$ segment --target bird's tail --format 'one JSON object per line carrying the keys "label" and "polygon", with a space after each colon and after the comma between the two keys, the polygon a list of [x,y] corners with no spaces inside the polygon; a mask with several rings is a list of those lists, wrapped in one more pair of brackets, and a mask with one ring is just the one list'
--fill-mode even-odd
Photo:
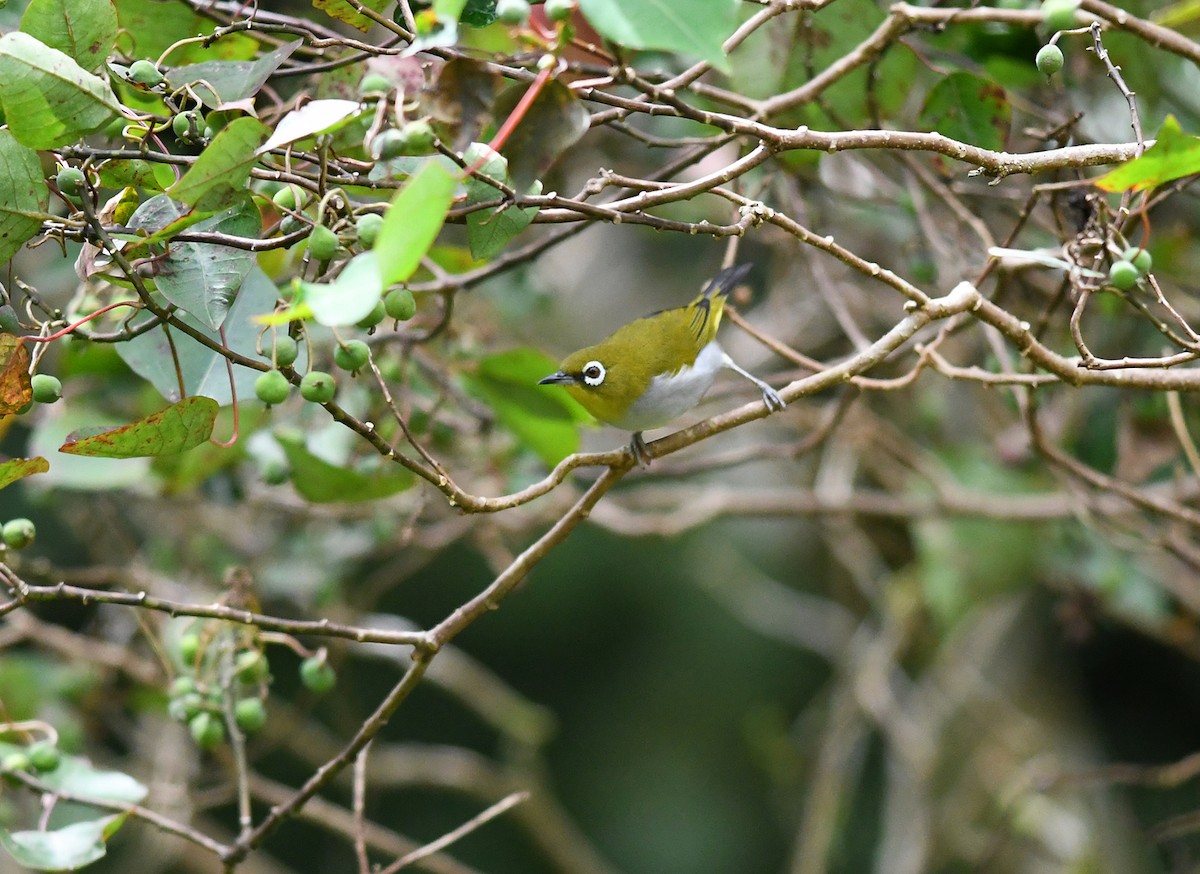
{"label": "bird's tail", "polygon": [[751,270],[752,264],[744,263],[732,266],[723,270],[711,279],[699,296],[689,305],[692,312],[692,326],[698,338],[715,335],[724,306],[724,300],[732,289],[736,287]]}

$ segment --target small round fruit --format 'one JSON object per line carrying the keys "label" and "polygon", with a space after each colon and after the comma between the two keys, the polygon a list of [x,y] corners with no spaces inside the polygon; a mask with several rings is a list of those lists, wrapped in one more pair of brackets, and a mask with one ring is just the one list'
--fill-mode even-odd
{"label": "small round fruit", "polygon": [[320,261],[328,261],[336,254],[339,243],[337,235],[330,229],[323,225],[315,225],[310,235],[308,245],[309,252],[314,258]]}
{"label": "small round fruit", "polygon": [[1136,283],[1140,275],[1136,266],[1128,260],[1117,260],[1110,266],[1109,279],[1110,284],[1122,291],[1131,289]]}
{"label": "small round fruit", "polygon": [[200,636],[194,632],[189,632],[184,634],[179,638],[178,649],[180,659],[183,664],[193,664],[199,652],[201,643]]}
{"label": "small round fruit", "polygon": [[300,677],[304,686],[315,693],[322,694],[332,689],[336,683],[336,672],[327,662],[323,654],[319,654],[302,661],[300,668]]}
{"label": "small round fruit", "polygon": [[411,291],[405,288],[399,288],[389,291],[384,298],[385,314],[390,318],[401,321],[407,321],[415,315],[416,309],[415,299]]}
{"label": "small round fruit", "polygon": [[375,213],[365,213],[356,220],[356,233],[359,244],[368,249],[374,245],[384,221],[383,217]]}
{"label": "small round fruit", "polygon": [[156,86],[164,81],[164,76],[157,66],[151,61],[147,59],[138,59],[129,68],[129,77],[132,82],[150,87]]}
{"label": "small round fruit", "polygon": [[389,128],[382,131],[373,138],[371,142],[370,151],[375,158],[381,160],[389,160],[406,154],[407,140],[399,129]]}
{"label": "small round fruit", "polygon": [[288,214],[282,221],[279,226],[280,233],[284,236],[290,236],[306,229],[308,225],[297,217]]}
{"label": "small round fruit", "polygon": [[56,745],[48,740],[41,740],[31,745],[27,751],[31,765],[36,771],[44,773],[55,771],[61,763],[61,753]]}
{"label": "small round fruit", "polygon": [[290,394],[291,385],[287,378],[278,370],[272,369],[260,375],[255,382],[255,393],[258,399],[267,405],[277,405],[283,403]]}
{"label": "small round fruit", "polygon": [[367,364],[370,354],[369,346],[361,340],[350,340],[345,343],[337,346],[334,351],[334,362],[341,369],[354,372],[359,370]]}
{"label": "small round fruit", "polygon": [[357,327],[364,330],[368,330],[378,325],[386,316],[386,311],[382,301],[378,301],[373,308],[372,311],[357,323]]}
{"label": "small round fruit", "polygon": [[1153,262],[1152,257],[1148,250],[1140,247],[1131,247],[1126,249],[1122,256],[1122,260],[1128,261],[1134,264],[1141,275],[1145,275],[1151,271]]}
{"label": "small round fruit", "polygon": [[178,114],[172,119],[172,130],[179,139],[193,139],[199,137],[204,129],[204,117],[199,111],[189,110]]}
{"label": "small round fruit", "polygon": [[544,7],[544,12],[547,18],[552,21],[561,22],[568,20],[574,12],[576,5],[575,0],[546,0]]}
{"label": "small round fruit", "polygon": [[429,152],[433,147],[435,136],[432,126],[425,119],[417,119],[407,123],[399,130],[404,139],[406,154],[419,154]]}
{"label": "small round fruit", "polygon": [[196,683],[192,676],[184,674],[176,677],[172,680],[168,690],[170,697],[177,698],[196,691]]}
{"label": "small round fruit", "polygon": [[267,713],[264,703],[256,697],[238,700],[234,707],[234,716],[235,722],[240,730],[248,734],[257,732],[265,726],[267,719]]}
{"label": "small round fruit", "polygon": [[16,518],[5,523],[0,531],[0,537],[7,546],[14,549],[22,549],[32,544],[36,536],[36,529],[33,522],[26,518]]}
{"label": "small round fruit", "polygon": [[367,73],[360,82],[358,87],[359,95],[364,96],[371,94],[383,94],[389,92],[392,86],[392,82],[388,77],[378,73]]}
{"label": "small round fruit", "polygon": [[84,191],[86,179],[84,172],[77,167],[64,167],[58,173],[55,180],[59,190],[65,194],[72,196],[79,196]]}
{"label": "small round fruit", "polygon": [[32,397],[35,402],[43,404],[53,404],[62,398],[62,386],[61,381],[52,375],[39,373],[32,376],[31,381]]}
{"label": "small round fruit", "polygon": [[276,191],[272,196],[273,203],[280,208],[284,210],[295,210],[298,200],[298,193],[296,187],[292,185],[286,185]]}
{"label": "small round fruit", "polygon": [[525,0],[498,0],[495,9],[495,14],[498,20],[507,25],[518,26],[524,25],[528,20],[530,13],[530,4]]}
{"label": "small round fruit", "polygon": [[247,650],[238,654],[235,661],[234,669],[238,679],[245,683],[256,683],[266,679],[269,675],[269,664],[265,655],[260,650]]}
{"label": "small round fruit", "polygon": [[172,720],[179,722],[188,722],[203,710],[204,704],[204,698],[197,692],[189,692],[169,700],[167,710],[168,714]]}
{"label": "small round fruit", "polygon": [[1064,56],[1062,51],[1057,45],[1043,45],[1036,54],[1035,63],[1038,70],[1045,75],[1050,76],[1061,70],[1064,64]]}
{"label": "small round fruit", "polygon": [[1041,7],[1042,19],[1047,30],[1051,33],[1072,28],[1077,25],[1078,0],[1044,0]]}
{"label": "small round fruit", "polygon": [[299,343],[288,334],[280,334],[275,337],[273,349],[275,362],[279,367],[292,365],[297,359],[299,352]]}
{"label": "small round fruit", "polygon": [[225,737],[225,731],[224,726],[218,717],[211,713],[205,711],[197,714],[189,720],[189,731],[193,739],[201,749],[210,750],[222,743]]}
{"label": "small round fruit", "polygon": [[325,372],[315,370],[306,373],[301,382],[300,389],[301,396],[306,400],[315,403],[326,403],[332,400],[336,393],[336,382],[332,376]]}
{"label": "small round fruit", "polygon": [[31,763],[28,755],[23,751],[13,751],[4,755],[0,762],[0,770],[6,773],[25,772],[30,769]]}

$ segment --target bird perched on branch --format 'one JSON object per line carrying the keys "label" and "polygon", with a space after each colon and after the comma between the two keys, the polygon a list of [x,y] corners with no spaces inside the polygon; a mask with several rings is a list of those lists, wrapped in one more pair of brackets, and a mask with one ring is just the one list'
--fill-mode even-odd
{"label": "bird perched on branch", "polygon": [[651,458],[641,432],[666,425],[698,404],[722,368],[730,369],[757,385],[764,403],[772,411],[782,410],[786,404],[773,388],[736,364],[715,339],[728,293],[750,272],[751,264],[741,264],[725,269],[712,279],[697,298],[687,305],[658,312],[627,324],[599,343],[565,357],[558,371],[540,379],[539,384],[561,384],[595,419],[632,432],[631,450],[639,463],[648,464]]}

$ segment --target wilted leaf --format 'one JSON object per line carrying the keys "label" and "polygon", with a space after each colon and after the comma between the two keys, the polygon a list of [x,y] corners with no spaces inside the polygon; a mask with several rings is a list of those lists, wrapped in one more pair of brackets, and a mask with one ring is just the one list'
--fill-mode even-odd
{"label": "wilted leaf", "polygon": [[[556,80],[550,80],[544,87],[502,149],[509,163],[509,170],[516,186],[526,188],[545,173],[559,156],[580,139],[589,128],[589,113],[569,88]],[[496,109],[496,118],[504,118],[512,112],[528,87],[522,84],[510,87],[498,99]]]}
{"label": "wilted leaf", "polygon": [[397,193],[389,207],[374,247],[384,287],[405,281],[413,274],[440,231],[453,198],[458,181],[439,164],[431,161],[412,177]]}
{"label": "wilted leaf", "polygon": [[14,414],[32,400],[32,396],[29,369],[30,363],[30,353],[24,342],[19,338],[10,334],[0,334],[0,414]]}
{"label": "wilted leaf", "polygon": [[49,463],[43,457],[36,457],[25,459],[12,459],[6,462],[0,463],[0,489],[16,481],[32,475],[44,473],[49,470]]}
{"label": "wilted leaf", "polygon": [[940,80],[930,91],[919,116],[921,126],[926,130],[939,132],[945,136],[991,150],[1005,149],[1011,126],[1012,109],[1004,89],[988,79],[967,72],[954,72]]}
{"label": "wilted leaf", "polygon": [[396,464],[390,464],[385,468],[364,472],[337,466],[313,454],[305,447],[303,437],[293,433],[276,433],[276,438],[286,455],[291,471],[292,481],[298,493],[307,500],[316,503],[369,501],[389,496],[409,488],[414,482],[414,474]]}
{"label": "wilted leaf", "polygon": [[690,0],[686,4],[673,0],[580,0],[580,9],[595,29],[607,39],[627,48],[674,51],[697,56],[707,61],[718,70],[729,72],[729,62],[722,45],[734,30],[737,0]]}
{"label": "wilted leaf", "polygon": [[1158,133],[1155,143],[1148,148],[1144,154],[1125,163],[1095,180],[1096,187],[1108,192],[1140,191],[1156,187],[1170,181],[1200,172],[1200,137],[1184,134],[1174,116],[1167,116]]}
{"label": "wilted leaf", "polygon": [[216,401],[206,397],[191,397],[133,423],[97,433],[88,433],[93,429],[82,429],[70,435],[59,450],[64,453],[111,458],[130,458],[152,456],[185,451],[209,440],[219,407]]}
{"label": "wilted leaf", "polygon": [[72,58],[25,33],[12,32],[0,37],[0,79],[5,85],[0,91],[6,122],[18,141],[33,149],[51,149],[74,142],[104,125],[119,113],[119,102],[106,81],[86,71]]}
{"label": "wilted leaf", "polygon": [[112,50],[117,36],[118,22],[116,10],[109,0],[31,0],[22,17],[20,29],[49,46],[69,55],[86,70],[95,70],[103,64]]}
{"label": "wilted leaf", "polygon": [[49,202],[49,193],[36,152],[19,143],[9,130],[0,130],[0,263],[7,261],[31,238],[41,229],[41,215],[46,213]]}

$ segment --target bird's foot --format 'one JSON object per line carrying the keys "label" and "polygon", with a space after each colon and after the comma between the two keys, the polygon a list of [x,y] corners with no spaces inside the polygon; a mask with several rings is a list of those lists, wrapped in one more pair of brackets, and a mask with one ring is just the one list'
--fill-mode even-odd
{"label": "bird's foot", "polygon": [[653,457],[650,453],[641,432],[635,432],[632,437],[630,444],[630,450],[638,465],[642,467],[648,467],[651,462]]}
{"label": "bird's foot", "polygon": [[777,412],[782,410],[786,407],[786,403],[778,393],[772,388],[764,384],[761,387],[762,400],[771,412]]}

